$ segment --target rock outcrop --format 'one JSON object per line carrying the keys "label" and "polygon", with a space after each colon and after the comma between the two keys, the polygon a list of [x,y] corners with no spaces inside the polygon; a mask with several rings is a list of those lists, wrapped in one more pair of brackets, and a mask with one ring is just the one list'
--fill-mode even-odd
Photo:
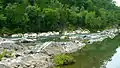
{"label": "rock outcrop", "polygon": [[44,52],[48,54],[49,55],[54,55],[64,53],[71,53],[76,51],[84,46],[85,46],[85,44],[80,42],[79,43],[69,42],[51,42],[47,47],[42,50],[42,52]]}

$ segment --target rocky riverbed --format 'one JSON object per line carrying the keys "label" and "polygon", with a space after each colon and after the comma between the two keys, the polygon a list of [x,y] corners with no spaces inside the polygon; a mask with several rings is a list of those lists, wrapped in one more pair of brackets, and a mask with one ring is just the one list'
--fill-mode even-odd
{"label": "rocky riverbed", "polygon": [[[102,41],[107,38],[111,38],[112,39],[117,35],[119,34],[120,30],[120,29],[115,28],[111,29],[108,29],[101,32],[95,33],[83,34],[75,35],[73,33],[69,33],[74,35],[69,35],[67,32],[68,35],[64,35],[60,37],[64,37],[63,36],[65,37],[61,39],[65,39],[66,38],[70,40],[65,42],[48,41],[44,43],[38,43],[34,41],[37,41],[36,34],[33,34],[34,38],[30,39],[26,38],[27,36],[28,38],[27,33],[24,38],[11,38],[13,39],[8,38],[4,38],[0,37],[0,52],[1,54],[4,53],[4,51],[10,52],[11,54],[10,56],[6,54],[3,56],[0,62],[0,68],[52,68],[50,67],[54,66],[53,61],[53,56],[58,55],[56,54],[67,53],[71,53],[75,52],[79,49],[80,49],[86,45],[87,44],[91,44],[98,41]],[[55,34],[59,34],[57,31]],[[0,56],[1,58],[1,55]]]}

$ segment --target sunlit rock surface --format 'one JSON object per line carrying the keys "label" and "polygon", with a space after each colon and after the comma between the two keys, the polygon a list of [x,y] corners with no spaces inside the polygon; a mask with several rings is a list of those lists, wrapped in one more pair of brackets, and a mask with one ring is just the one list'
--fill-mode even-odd
{"label": "sunlit rock surface", "polygon": [[47,47],[42,50],[44,52],[50,55],[54,55],[64,53],[71,53],[76,51],[85,45],[85,44],[80,42],[76,43],[72,42],[51,42]]}

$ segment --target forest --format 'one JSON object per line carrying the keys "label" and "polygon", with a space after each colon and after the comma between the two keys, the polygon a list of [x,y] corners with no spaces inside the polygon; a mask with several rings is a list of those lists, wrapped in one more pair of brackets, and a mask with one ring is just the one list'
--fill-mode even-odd
{"label": "forest", "polygon": [[11,34],[16,33],[35,32],[40,32],[55,31],[74,30],[79,28],[88,29],[91,31],[102,30],[108,28],[115,27],[120,25],[120,7],[116,6],[114,1],[112,0],[0,0],[0,34]]}

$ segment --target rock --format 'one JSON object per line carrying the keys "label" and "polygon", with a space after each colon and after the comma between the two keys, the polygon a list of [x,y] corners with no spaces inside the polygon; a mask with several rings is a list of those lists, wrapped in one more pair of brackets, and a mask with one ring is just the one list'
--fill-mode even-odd
{"label": "rock", "polygon": [[83,34],[88,33],[90,33],[90,31],[88,30],[80,32]]}
{"label": "rock", "polygon": [[95,33],[87,35],[86,35],[85,39],[86,39],[90,40],[88,42],[88,44],[92,44],[93,42],[102,41],[107,38],[111,38],[112,40],[117,34],[118,36],[118,29],[114,28],[114,29],[105,30],[99,33]]}
{"label": "rock", "polygon": [[[8,61],[6,60],[8,59],[0,61],[1,65],[0,63],[0,68],[49,68],[54,65],[52,63],[51,57],[45,54],[41,53],[36,53],[38,54],[33,54],[29,55],[29,54],[21,56],[19,56],[15,58],[11,59]],[[4,64],[5,64],[5,65],[4,66]]]}
{"label": "rock", "polygon": [[67,39],[69,37],[67,36],[61,36],[60,39]]}
{"label": "rock", "polygon": [[29,34],[27,33],[26,32],[23,36],[24,38],[28,38]]}
{"label": "rock", "polygon": [[57,32],[54,32],[55,35],[59,35],[61,33]]}
{"label": "rock", "polygon": [[48,36],[59,35],[59,32],[48,32],[46,33],[38,33],[38,37],[44,36]]}
{"label": "rock", "polygon": [[97,31],[97,33],[100,33],[102,31]]}
{"label": "rock", "polygon": [[30,34],[29,34],[28,38],[35,39],[37,38],[37,34],[36,33],[32,33]]}
{"label": "rock", "polygon": [[23,34],[15,34],[11,35],[12,38],[16,38],[23,37]]}
{"label": "rock", "polygon": [[23,38],[19,41],[22,43],[27,43],[34,42],[38,39],[31,39]]}
{"label": "rock", "polygon": [[68,35],[70,34],[66,31],[64,31],[63,35]]}
{"label": "rock", "polygon": [[48,36],[59,35],[61,33],[57,32],[53,31],[53,32],[42,33],[38,33],[38,37],[44,36]]}
{"label": "rock", "polygon": [[100,41],[100,42],[104,40],[106,38],[101,38],[97,39],[90,39],[88,42],[88,44],[92,44],[92,43]]}
{"label": "rock", "polygon": [[16,44],[16,42],[9,39],[1,38],[0,39],[0,48],[13,50],[19,50],[24,48],[20,45]]}
{"label": "rock", "polygon": [[72,39],[77,39],[79,37],[75,36],[72,36],[68,38],[71,40]]}
{"label": "rock", "polygon": [[51,45],[50,43],[48,47],[47,45],[47,47],[43,49],[43,52],[47,53],[49,55],[54,55],[64,53],[71,53],[76,51],[80,48],[84,46],[86,44],[79,42],[80,43],[67,42],[52,42]]}
{"label": "rock", "polygon": [[34,54],[36,52],[32,50],[27,50],[23,53],[26,54]]}
{"label": "rock", "polygon": [[1,43],[0,46],[0,48],[8,49],[13,50],[22,50],[24,48],[22,46],[12,43]]}
{"label": "rock", "polygon": [[83,31],[81,30],[75,30],[76,33],[79,34]]}
{"label": "rock", "polygon": [[32,39],[36,39],[38,37],[37,33],[27,33],[23,34],[23,37],[22,38]]}
{"label": "rock", "polygon": [[0,44],[5,43],[14,43],[16,42],[8,39],[2,38],[0,40]]}
{"label": "rock", "polygon": [[4,38],[0,37],[0,41],[3,41],[3,39]]}
{"label": "rock", "polygon": [[0,68],[11,68],[9,66],[2,64],[0,64]]}

